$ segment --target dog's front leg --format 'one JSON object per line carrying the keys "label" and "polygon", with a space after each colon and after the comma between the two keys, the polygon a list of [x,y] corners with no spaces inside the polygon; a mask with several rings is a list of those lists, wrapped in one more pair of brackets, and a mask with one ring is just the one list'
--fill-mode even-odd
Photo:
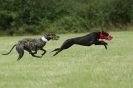
{"label": "dog's front leg", "polygon": [[47,51],[45,49],[41,48],[40,50],[44,51],[43,52],[41,55],[43,56]]}
{"label": "dog's front leg", "polygon": [[43,56],[38,56],[33,53],[29,53],[34,57],[41,58]]}
{"label": "dog's front leg", "polygon": [[36,45],[35,48],[34,52],[31,53],[36,54],[37,54],[37,50],[38,52],[37,47]]}
{"label": "dog's front leg", "polygon": [[37,50],[33,51],[35,52],[32,52],[33,54],[37,54]]}
{"label": "dog's front leg", "polygon": [[107,51],[107,46],[108,44],[106,42],[102,41],[98,41],[94,44],[97,45],[104,45],[104,46]]}
{"label": "dog's front leg", "polygon": [[37,49],[35,52],[32,52],[30,49],[29,51],[29,55],[30,54],[34,57],[41,58],[43,56],[39,56],[35,55],[37,53]]}

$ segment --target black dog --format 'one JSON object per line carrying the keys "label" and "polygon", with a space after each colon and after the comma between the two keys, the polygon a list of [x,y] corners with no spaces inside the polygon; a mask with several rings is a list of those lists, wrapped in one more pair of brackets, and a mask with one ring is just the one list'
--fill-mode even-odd
{"label": "black dog", "polygon": [[73,38],[66,40],[60,48],[57,48],[52,51],[52,52],[56,51],[56,52],[53,56],[57,55],[58,53],[65,49],[67,49],[71,47],[72,45],[76,44],[86,46],[91,46],[92,44],[99,45],[104,45],[107,50],[107,45],[109,44],[105,43],[107,42],[101,41],[99,39],[112,40],[113,37],[106,32],[102,32],[104,31],[100,32],[94,32],[84,36],[80,37]]}
{"label": "black dog", "polygon": [[[59,38],[60,37],[54,34],[49,34],[45,35],[39,39],[32,39],[28,38],[30,39],[25,39],[18,41],[18,43],[14,45],[10,51],[7,53],[2,55],[6,55],[10,54],[14,47],[16,46],[16,49],[19,55],[18,59],[16,60],[20,60],[23,56],[24,54],[24,50],[28,51],[30,55],[31,54],[33,57],[37,57],[40,58],[46,53],[46,50],[42,48],[46,45],[46,43],[47,41],[52,40],[58,40]],[[38,54],[37,53],[38,50],[42,50],[44,52],[41,54],[42,56],[38,56],[34,54]]]}

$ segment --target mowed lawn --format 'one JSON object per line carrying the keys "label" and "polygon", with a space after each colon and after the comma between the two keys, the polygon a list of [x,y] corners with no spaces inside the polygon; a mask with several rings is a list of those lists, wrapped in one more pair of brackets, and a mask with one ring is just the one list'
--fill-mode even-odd
{"label": "mowed lawn", "polygon": [[[12,51],[10,55],[6,56],[4,56],[0,55],[0,88],[133,88],[133,32],[111,32],[114,38],[112,41],[108,42],[109,46],[108,45],[108,50],[105,50],[103,46],[95,46],[95,45],[88,47],[83,46],[75,45],[68,49],[63,51],[56,56],[54,57],[51,55],[55,54],[50,52],[55,48],[59,47],[66,39],[73,37],[81,36],[86,34],[88,33],[74,34],[60,34],[60,40],[56,41],[52,41],[48,42],[46,46],[44,47],[47,51],[46,55],[43,57],[39,59],[40,58],[35,58],[30,55],[29,55],[26,51],[24,56],[20,61],[16,61],[18,56],[18,55],[15,49]],[[18,36],[16,37],[0,37],[0,54],[4,53],[10,50],[13,45],[14,44],[19,40],[27,37],[30,38],[38,38],[42,36]],[[38,54],[42,53],[40,51]]]}

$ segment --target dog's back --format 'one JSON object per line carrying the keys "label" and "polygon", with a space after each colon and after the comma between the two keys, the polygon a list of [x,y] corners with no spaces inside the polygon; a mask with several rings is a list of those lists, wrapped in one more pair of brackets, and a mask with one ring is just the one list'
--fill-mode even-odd
{"label": "dog's back", "polygon": [[97,37],[97,32],[93,32],[93,33],[88,34],[84,36],[73,38],[71,39],[75,45],[76,44],[87,46],[91,45],[93,42],[94,41],[96,41]]}
{"label": "dog's back", "polygon": [[25,49],[26,49],[34,50],[45,45],[44,43],[46,42],[43,42],[39,39],[33,39],[28,38],[18,41],[19,46],[20,45],[23,45]]}

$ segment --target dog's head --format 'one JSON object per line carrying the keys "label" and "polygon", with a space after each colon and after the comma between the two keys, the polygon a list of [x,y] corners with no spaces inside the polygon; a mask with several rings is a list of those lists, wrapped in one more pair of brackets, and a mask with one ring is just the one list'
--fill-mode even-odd
{"label": "dog's head", "polygon": [[111,37],[113,36],[108,33],[103,31],[101,32],[99,32],[99,39],[112,40],[113,37]]}
{"label": "dog's head", "polygon": [[58,40],[59,39],[59,35],[58,37],[57,35],[53,33],[48,33],[50,34],[46,34],[45,37],[49,40]]}

